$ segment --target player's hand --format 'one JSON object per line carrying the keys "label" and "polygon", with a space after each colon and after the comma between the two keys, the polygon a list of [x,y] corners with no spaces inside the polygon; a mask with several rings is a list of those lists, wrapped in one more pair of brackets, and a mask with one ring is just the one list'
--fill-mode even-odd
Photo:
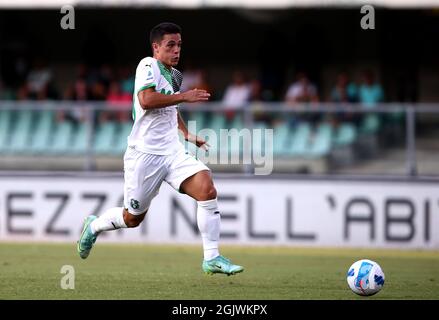
{"label": "player's hand", "polygon": [[189,133],[186,138],[186,141],[188,141],[194,144],[198,147],[206,151],[208,151],[210,146],[205,140],[195,135]]}
{"label": "player's hand", "polygon": [[183,97],[186,102],[196,102],[205,101],[209,100],[210,95],[206,90],[198,89],[193,89],[183,93]]}

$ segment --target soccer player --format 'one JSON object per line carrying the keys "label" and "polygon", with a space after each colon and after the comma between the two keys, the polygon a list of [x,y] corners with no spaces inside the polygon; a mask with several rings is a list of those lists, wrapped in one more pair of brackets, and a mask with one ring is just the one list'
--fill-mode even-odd
{"label": "soccer player", "polygon": [[141,59],[136,71],[133,113],[134,124],[128,139],[128,146],[124,156],[124,208],[120,207],[110,208],[98,217],[91,215],[85,219],[83,230],[77,245],[78,252],[81,258],[87,258],[99,234],[104,231],[136,227],[143,221],[152,200],[156,196],[163,181],[171,185],[175,190],[188,195],[197,201],[197,224],[201,234],[204,253],[202,269],[207,274],[219,273],[231,275],[244,271],[243,267],[234,264],[228,259],[220,255],[218,245],[220,234],[220,214],[217,202],[217,194],[208,167],[185,151],[183,144],[179,141],[178,130],[182,132],[186,140],[195,144],[200,148],[207,150],[208,144],[204,140],[189,132],[178,111],[178,104],[205,101],[209,100],[210,94],[204,90],[195,89],[179,93],[182,78],[181,73],[174,68],[179,62],[182,42],[181,37],[181,27],[172,23],[161,23],[153,28],[150,33],[150,42],[154,56]]}

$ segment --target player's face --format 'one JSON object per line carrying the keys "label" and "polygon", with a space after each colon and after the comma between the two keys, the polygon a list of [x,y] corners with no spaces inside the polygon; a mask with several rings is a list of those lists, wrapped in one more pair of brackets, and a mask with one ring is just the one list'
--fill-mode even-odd
{"label": "player's face", "polygon": [[153,43],[156,58],[164,64],[168,66],[176,66],[179,61],[182,41],[181,40],[181,34],[166,34],[160,43]]}

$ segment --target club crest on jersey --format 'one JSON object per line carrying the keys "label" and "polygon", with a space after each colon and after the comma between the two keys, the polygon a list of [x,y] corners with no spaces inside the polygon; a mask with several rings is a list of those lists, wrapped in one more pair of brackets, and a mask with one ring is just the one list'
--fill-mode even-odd
{"label": "club crest on jersey", "polygon": [[134,199],[131,199],[130,202],[131,207],[134,209],[138,209],[139,207],[139,201]]}
{"label": "club crest on jersey", "polygon": [[153,78],[154,78],[152,73],[150,70],[147,75],[147,80],[146,78],[147,82],[149,80],[153,80]]}

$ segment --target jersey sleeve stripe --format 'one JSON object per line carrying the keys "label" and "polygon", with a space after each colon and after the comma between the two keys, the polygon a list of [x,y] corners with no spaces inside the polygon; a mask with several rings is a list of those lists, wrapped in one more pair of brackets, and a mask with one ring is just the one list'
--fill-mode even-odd
{"label": "jersey sleeve stripe", "polygon": [[156,87],[156,84],[154,83],[153,83],[143,86],[138,90],[137,89],[137,94],[141,91],[149,88]]}

